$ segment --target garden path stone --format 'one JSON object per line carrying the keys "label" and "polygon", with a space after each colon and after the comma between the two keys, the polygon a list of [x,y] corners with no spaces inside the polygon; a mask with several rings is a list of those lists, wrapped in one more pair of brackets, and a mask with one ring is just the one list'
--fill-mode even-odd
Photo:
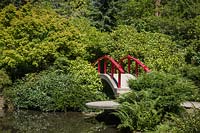
{"label": "garden path stone", "polygon": [[[103,109],[107,110],[112,109],[116,109],[118,108],[120,104],[118,102],[112,101],[95,101],[97,102],[92,102],[86,103],[86,105],[88,108]],[[200,102],[197,102],[188,101],[181,103],[181,106],[187,108],[195,108],[200,109]]]}
{"label": "garden path stone", "polygon": [[97,102],[92,102],[86,103],[86,105],[88,108],[103,109],[108,109],[106,110],[113,109],[117,109],[120,104],[116,102],[112,101],[95,101]]}

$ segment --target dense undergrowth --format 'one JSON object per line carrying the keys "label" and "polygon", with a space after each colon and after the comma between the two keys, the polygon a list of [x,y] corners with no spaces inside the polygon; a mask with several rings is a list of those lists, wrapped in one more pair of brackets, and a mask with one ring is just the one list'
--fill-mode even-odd
{"label": "dense undergrowth", "polygon": [[73,61],[69,61],[64,58],[60,58],[56,60],[55,67],[37,74],[36,73],[27,75],[21,80],[15,82],[12,87],[8,88],[5,94],[11,98],[11,102],[18,108],[39,110],[44,111],[86,111],[85,103],[98,100],[105,100],[106,96],[102,92],[102,86],[95,69],[86,61],[79,59]]}
{"label": "dense undergrowth", "polygon": [[[32,109],[46,111],[86,111],[85,103],[89,101],[100,100],[106,99],[106,95],[102,93],[103,88],[96,70],[90,65],[98,58],[106,54],[112,56],[117,60],[122,57],[129,54],[139,59],[154,72],[140,77],[135,81],[130,81],[130,86],[134,91],[120,98],[122,105],[117,115],[121,120],[120,128],[129,128],[129,130],[154,131],[160,132],[165,131],[176,132],[199,131],[199,125],[193,123],[199,120],[187,113],[186,117],[182,116],[185,110],[180,107],[180,103],[185,100],[200,101],[200,94],[199,90],[200,84],[200,30],[199,26],[200,22],[200,2],[197,0],[179,0],[181,1],[165,0],[158,1],[150,0],[143,1],[133,0],[105,0],[107,1],[96,0],[92,1],[88,0],[59,0],[55,1],[46,0],[42,1],[38,0],[3,0],[0,4],[0,92],[3,92],[7,102],[17,108]],[[194,115],[199,115],[197,110]],[[187,123],[186,118],[190,118]]]}
{"label": "dense undergrowth", "polygon": [[[121,129],[127,128],[134,131],[154,131],[159,125],[164,123],[168,126],[172,127],[176,124],[180,124],[176,130],[188,130],[189,126],[182,129],[184,126],[184,124],[190,124],[190,128],[196,131],[199,131],[199,126],[197,124],[192,125],[191,121],[199,121],[197,114],[199,113],[195,114],[196,118],[193,116],[193,120],[186,122],[179,123],[178,121],[181,121],[187,117],[191,117],[189,116],[193,114],[188,113],[185,117],[181,118],[176,117],[180,115],[186,111],[180,106],[182,102],[187,101],[200,101],[199,97],[200,93],[198,88],[194,84],[194,83],[189,80],[184,79],[178,76],[173,75],[160,72],[151,72],[140,77],[136,80],[129,80],[130,87],[133,91],[119,98],[119,102],[121,103],[119,110],[114,114],[119,117],[122,123],[117,127]],[[168,122],[170,121],[175,122],[174,124],[168,125],[164,122]],[[200,112],[199,109],[195,111]]]}

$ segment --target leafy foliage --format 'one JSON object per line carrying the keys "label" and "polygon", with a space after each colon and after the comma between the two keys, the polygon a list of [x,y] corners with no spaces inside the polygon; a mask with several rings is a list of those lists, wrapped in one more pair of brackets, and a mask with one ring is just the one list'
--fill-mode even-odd
{"label": "leafy foliage", "polygon": [[129,128],[127,129],[134,131],[132,130],[146,131],[144,130],[154,129],[152,128],[160,122],[160,119],[161,117],[158,111],[154,109],[155,103],[154,101],[144,101],[139,103],[135,102],[135,103],[124,102],[117,113],[113,113],[120,118],[122,124],[121,124],[117,127],[122,129],[125,128]]}
{"label": "leafy foliage", "polygon": [[145,31],[156,32],[166,34],[171,36],[173,41],[175,41],[179,49],[184,49],[185,51],[185,58],[186,62],[191,63],[189,64],[199,65],[199,25],[200,21],[198,16],[192,19],[186,21],[180,18],[159,18],[152,16],[151,17],[147,17],[142,19],[137,20],[131,24],[139,31]]}
{"label": "leafy foliage", "polygon": [[2,53],[0,57],[0,67],[4,67],[9,73],[13,79],[19,78],[23,76],[27,73],[32,72],[40,71],[48,68],[49,65],[52,65],[56,58],[60,56],[60,55],[65,56],[71,59],[74,59],[78,56],[84,57],[86,54],[86,44],[80,42],[80,38],[82,37],[82,33],[75,27],[74,21],[70,21],[58,15],[51,10],[43,9],[38,10],[38,8],[34,7],[29,7],[32,5],[28,4],[18,10],[13,6],[11,5],[5,8],[0,14],[0,24],[2,25],[0,33],[0,45],[1,49],[0,52]]}
{"label": "leafy foliage", "polygon": [[162,12],[163,16],[168,16],[166,17],[174,16],[186,19],[194,18],[199,15],[200,8],[199,10],[199,8],[200,4],[198,0],[180,0],[178,1],[170,0],[165,3],[163,3],[163,8]]}
{"label": "leafy foliage", "polygon": [[147,33],[149,32],[140,33],[133,29],[132,27],[128,26],[119,26],[116,30],[111,33],[111,37],[109,42],[108,42],[106,46],[102,47],[102,51],[104,51],[104,53],[109,53],[113,58],[118,59],[124,56],[129,54],[139,59],[145,63],[148,67],[152,69],[165,71],[168,72],[173,71],[178,68],[176,67],[181,67],[185,64],[183,55],[177,48],[175,43],[171,41],[170,37],[162,34],[154,33]]}
{"label": "leafy foliage", "polygon": [[[161,33],[165,34],[170,35],[180,49],[183,49],[183,54],[185,50],[186,55],[185,57],[187,62],[195,65],[199,65],[199,33],[199,14],[200,4],[198,0],[181,0],[177,1],[171,0],[165,1],[167,0],[161,0],[159,7],[156,6],[156,2],[152,0],[139,1],[133,0],[129,0],[121,4],[122,7],[118,14],[117,20],[119,24],[131,25],[139,31],[142,32],[146,31],[151,32]],[[161,15],[159,17],[154,15],[155,11],[159,11]]]}
{"label": "leafy foliage", "polygon": [[[1,19],[0,23],[5,27],[1,31],[0,35],[1,37],[0,43],[1,47],[3,47],[2,51],[1,60],[1,67],[4,67],[15,79],[14,74],[20,76],[27,72],[44,69],[50,64],[50,61],[54,60],[56,56],[56,50],[57,46],[52,43],[45,40],[45,39],[50,32],[50,29],[54,28],[54,21],[59,18],[58,16],[53,21],[51,18],[57,14],[49,12],[49,16],[46,16],[47,11],[44,10],[40,12],[35,9],[30,9],[30,5],[25,5],[22,9],[18,11],[11,5],[3,9],[1,13]],[[7,13],[10,9],[13,13],[12,15]],[[44,21],[46,24],[46,21],[51,22],[44,26]],[[5,17],[8,15],[10,15],[9,19]]]}
{"label": "leafy foliage", "polygon": [[105,99],[105,96],[101,93],[102,85],[95,69],[90,66],[86,61],[77,60],[75,61],[68,61],[70,67],[66,67],[68,72],[67,74],[64,69],[62,71],[61,69],[45,71],[38,74],[30,74],[26,76],[26,78],[15,83],[11,89],[13,91],[7,90],[5,92],[6,96],[12,97],[12,101],[17,108],[33,109],[45,111],[86,111],[85,103],[90,101],[101,100]]}
{"label": "leafy foliage", "polygon": [[193,100],[195,93],[196,95],[197,89],[195,85],[190,81],[180,78],[177,76],[160,72],[151,72],[151,73],[144,75],[136,80],[130,80],[129,84],[131,89],[134,90],[118,99],[122,104],[119,110],[115,114],[121,119],[121,123],[118,128],[128,128],[131,130],[155,130],[156,125],[158,125],[162,122],[166,115],[166,114],[170,113],[179,114],[182,110],[180,103],[186,100]]}
{"label": "leafy foliage", "polygon": [[9,77],[6,73],[5,71],[1,70],[0,71],[0,92],[2,92],[3,88],[6,86],[11,85],[12,82],[11,81]]}
{"label": "leafy foliage", "polygon": [[139,1],[137,0],[127,0],[125,1],[124,1],[120,3],[121,5],[120,4],[121,9],[118,13],[117,15],[117,19],[118,23],[126,23],[126,24],[131,22],[133,18],[134,19],[137,19],[148,16],[152,16],[154,13],[154,1],[152,0]]}
{"label": "leafy foliage", "polygon": [[[102,86],[95,70],[91,67],[87,61],[94,62],[97,58],[107,54],[117,59],[129,54],[139,59],[152,70],[158,70],[162,73],[154,72],[143,76],[134,81],[130,81],[130,86],[134,91],[121,98],[122,105],[116,115],[121,119],[122,123],[119,127],[145,131],[157,129],[163,131],[170,131],[171,126],[164,123],[167,113],[175,113],[177,114],[181,112],[180,103],[184,100],[191,100],[200,101],[199,81],[200,49],[200,18],[199,16],[200,4],[199,0],[161,0],[160,5],[156,5],[156,0],[145,0],[141,1],[135,0],[46,0],[2,0],[0,4],[0,83],[0,89],[12,83],[9,78],[16,82],[8,89],[4,89],[5,93],[12,101],[16,107],[30,109],[36,109],[46,111],[66,111],[70,110],[85,111],[85,102],[89,101],[106,99],[102,92]],[[182,75],[185,78],[164,73],[165,72]],[[181,127],[189,127],[190,123],[183,123]],[[160,12],[159,16],[155,16],[155,12]],[[19,79],[25,76],[22,80]],[[186,128],[183,130],[188,131]],[[38,72],[34,74],[30,73]]]}
{"label": "leafy foliage", "polygon": [[68,17],[72,17],[73,15],[73,17],[88,16],[90,11],[89,10],[89,9],[91,5],[90,0],[42,0],[44,1],[40,1],[34,2],[35,5],[39,5],[39,6],[51,8],[59,14],[68,18]]}
{"label": "leafy foliage", "polygon": [[[172,102],[171,105],[176,105],[176,104],[172,104],[177,102],[177,105],[183,100],[194,100],[194,98],[198,91],[198,89],[194,84],[192,81],[182,78],[179,76],[168,74],[161,72],[151,72],[151,73],[144,75],[136,80],[130,80],[129,84],[131,89],[138,91],[138,93],[144,91],[146,91],[151,94],[147,95],[152,99],[161,99],[158,101],[158,105],[159,105],[163,104],[163,108],[164,107],[166,103],[166,107],[168,106],[170,111],[170,109],[172,110],[174,109],[167,104],[167,103],[171,101]],[[161,101],[164,100],[163,102]]]}
{"label": "leafy foliage", "polygon": [[194,109],[190,112],[186,112],[182,113],[181,117],[179,116],[180,117],[176,116],[173,116],[172,119],[175,123],[176,128],[176,132],[184,133],[187,132],[191,132],[189,133],[195,132],[199,132],[200,130],[200,111],[198,109]]}
{"label": "leafy foliage", "polygon": [[0,4],[0,9],[2,9],[10,4],[12,4],[18,7],[19,7],[27,3],[28,2],[32,2],[35,0],[2,0]]}
{"label": "leafy foliage", "polygon": [[183,68],[181,72],[182,72],[183,76],[188,78],[189,79],[193,80],[198,87],[200,84],[199,80],[200,82],[200,66],[194,67],[190,66],[187,66]]}
{"label": "leafy foliage", "polygon": [[117,17],[116,19],[117,12],[120,8],[119,4],[120,4],[124,1],[122,0],[117,1],[115,0],[95,0],[91,3],[93,3],[93,7],[91,12],[90,17],[92,19],[93,25],[102,31],[110,31],[116,26],[117,22]]}

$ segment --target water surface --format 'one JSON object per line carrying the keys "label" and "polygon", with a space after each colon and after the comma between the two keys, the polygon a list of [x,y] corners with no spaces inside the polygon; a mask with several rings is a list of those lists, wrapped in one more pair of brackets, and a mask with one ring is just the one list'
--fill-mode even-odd
{"label": "water surface", "polygon": [[113,127],[107,127],[101,123],[97,122],[94,117],[93,117],[76,112],[69,112],[65,113],[61,112],[51,113],[45,113],[34,111],[30,111],[18,110],[20,111],[10,112],[6,112],[0,111],[0,132],[7,133],[37,133],[89,133],[95,132],[110,133],[117,133],[116,129]]}

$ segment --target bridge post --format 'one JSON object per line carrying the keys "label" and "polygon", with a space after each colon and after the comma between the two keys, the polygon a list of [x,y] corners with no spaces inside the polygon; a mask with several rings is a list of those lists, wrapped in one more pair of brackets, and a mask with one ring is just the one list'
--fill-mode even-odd
{"label": "bridge post", "polygon": [[111,63],[111,77],[113,80],[113,76],[115,71],[115,67],[113,63]]}
{"label": "bridge post", "polygon": [[108,73],[107,72],[107,61],[108,60],[104,59],[104,74]]}
{"label": "bridge post", "polygon": [[118,88],[121,88],[121,72],[119,70],[118,77]]}

